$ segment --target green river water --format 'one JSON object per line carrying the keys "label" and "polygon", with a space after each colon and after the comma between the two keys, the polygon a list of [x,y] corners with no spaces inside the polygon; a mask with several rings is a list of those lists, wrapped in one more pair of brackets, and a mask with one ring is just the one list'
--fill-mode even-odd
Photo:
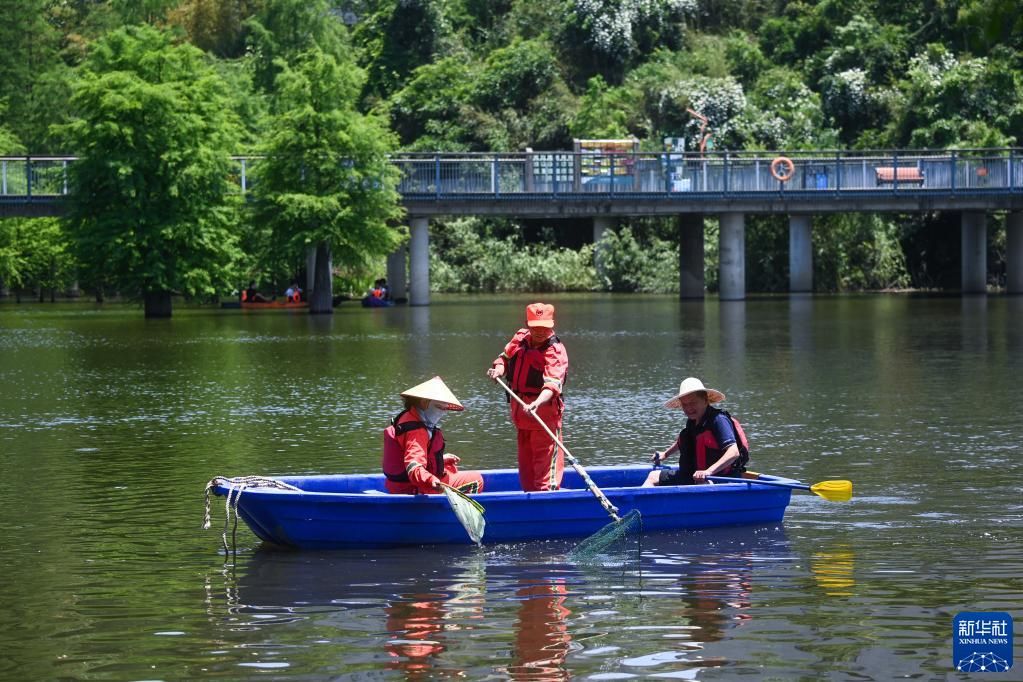
{"label": "green river water", "polygon": [[[381,430],[400,407],[398,392],[439,373],[468,409],[444,419],[448,447],[470,468],[514,467],[516,442],[504,395],[483,373],[523,317],[523,297],[436,297],[430,308],[361,309],[348,302],[324,319],[299,313],[177,308],[172,320],[145,321],[139,308],[0,304],[0,468],[5,478],[0,509],[0,679],[186,680],[199,679],[364,680],[458,678],[475,680],[776,679],[822,680],[969,679],[952,668],[952,618],[961,611],[1008,611],[1021,624],[1023,593],[1023,297],[934,297],[884,296],[755,298],[742,302],[681,303],[671,297],[560,296],[552,299],[570,362],[564,437],[575,456],[588,466],[643,462],[677,435],[680,414],[660,407],[689,374],[722,391],[751,439],[752,469],[812,482],[838,477],[854,481],[854,501],[834,504],[810,494],[795,493],[782,525],[645,535],[634,559],[612,567],[580,567],[566,559],[571,541],[374,551],[288,552],[265,549],[246,527],[238,529],[236,557],[222,551],[223,505],[216,500],[213,529],[202,532],[203,486],[214,475],[369,472],[379,468]],[[1015,669],[983,679],[1023,679],[1023,635],[1015,635]]]}

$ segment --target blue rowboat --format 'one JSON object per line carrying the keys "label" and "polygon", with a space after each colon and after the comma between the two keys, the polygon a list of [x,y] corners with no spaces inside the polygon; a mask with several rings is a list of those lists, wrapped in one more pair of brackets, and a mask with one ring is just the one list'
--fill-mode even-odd
{"label": "blue rowboat", "polygon": [[[280,476],[275,478],[300,489],[246,488],[238,500],[237,512],[259,538],[274,545],[304,549],[372,548],[430,544],[472,544],[443,495],[386,495],[382,474]],[[591,478],[623,515],[635,509],[640,511],[644,531],[705,528],[749,524],[780,523],[792,494],[789,488],[756,485],[755,481],[684,486],[639,487],[650,471],[649,466],[588,467]],[[522,493],[516,469],[483,470],[485,492],[471,496],[485,507],[486,528],[485,544],[588,536],[610,523],[610,518],[574,470],[566,469],[561,491]],[[227,496],[229,488],[221,484],[212,488],[216,495]],[[761,475],[764,480],[797,483],[790,479]]]}

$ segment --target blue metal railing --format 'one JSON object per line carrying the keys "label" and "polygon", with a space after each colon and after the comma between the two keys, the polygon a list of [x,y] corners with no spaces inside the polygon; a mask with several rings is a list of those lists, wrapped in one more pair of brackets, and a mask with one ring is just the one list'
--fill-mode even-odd
{"label": "blue metal railing", "polygon": [[[673,200],[710,195],[718,198],[784,195],[835,197],[866,193],[886,195],[924,194],[1019,193],[1023,188],[1023,156],[1019,149],[911,150],[687,153],[626,153],[606,154],[554,151],[514,153],[398,153],[390,158],[401,173],[398,189],[406,201],[480,199],[507,201],[606,197],[616,199],[637,197]],[[76,158],[69,156],[0,156],[0,202],[47,202],[69,194],[68,168]],[[243,194],[253,190],[252,168],[260,158],[238,156],[232,178]],[[772,162],[781,157],[791,160],[792,175],[783,181],[772,170]]]}

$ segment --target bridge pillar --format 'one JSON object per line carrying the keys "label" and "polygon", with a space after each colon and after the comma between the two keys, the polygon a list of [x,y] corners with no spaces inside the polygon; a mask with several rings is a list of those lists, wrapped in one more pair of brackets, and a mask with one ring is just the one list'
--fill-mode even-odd
{"label": "bridge pillar", "polygon": [[1023,211],[1013,211],[1008,214],[1006,226],[1006,286],[1008,294],[1023,294]]}
{"label": "bridge pillar", "polygon": [[606,216],[593,217],[593,241],[596,245],[607,231],[613,229],[615,222],[614,218]]}
{"label": "bridge pillar", "polygon": [[813,270],[811,217],[807,215],[791,215],[789,219],[789,253],[790,287],[790,293],[807,293],[813,291]]}
{"label": "bridge pillar", "polygon": [[592,219],[593,242],[595,246],[594,257],[594,264],[599,279],[603,281],[605,272],[604,248],[599,245],[600,240],[602,239],[605,233],[613,229],[615,222],[614,218],[603,216],[599,216]]}
{"label": "bridge pillar", "polygon": [[987,251],[986,226],[986,216],[985,212],[965,211],[961,213],[961,293],[966,294],[979,294],[986,293],[986,255]]}
{"label": "bridge pillar", "polygon": [[719,244],[719,296],[721,300],[745,300],[745,260],[744,237],[744,213],[725,213],[720,215]]}
{"label": "bridge pillar", "polygon": [[705,294],[704,259],[704,214],[682,214],[677,217],[679,253],[680,299],[703,299]]}
{"label": "bridge pillar", "polygon": [[392,253],[387,256],[386,265],[386,274],[391,295],[396,302],[403,301],[407,301],[408,297],[407,284],[407,246],[403,244]]}
{"label": "bridge pillar", "polygon": [[[307,246],[306,255],[306,284],[304,294],[307,301],[311,295],[315,287],[316,245]],[[290,281],[286,286],[290,286]]]}
{"label": "bridge pillar", "polygon": [[429,218],[411,218],[410,223],[410,231],[411,237],[409,247],[410,252],[409,263],[410,278],[409,297],[409,303],[413,306],[429,306],[430,298],[429,261]]}

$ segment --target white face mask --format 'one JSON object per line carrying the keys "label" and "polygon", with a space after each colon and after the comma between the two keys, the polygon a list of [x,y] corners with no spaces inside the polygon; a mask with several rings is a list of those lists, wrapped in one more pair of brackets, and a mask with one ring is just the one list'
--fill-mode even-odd
{"label": "white face mask", "polygon": [[425,408],[420,408],[419,411],[424,422],[431,427],[435,427],[443,416],[447,410],[440,404],[435,401],[431,401]]}

